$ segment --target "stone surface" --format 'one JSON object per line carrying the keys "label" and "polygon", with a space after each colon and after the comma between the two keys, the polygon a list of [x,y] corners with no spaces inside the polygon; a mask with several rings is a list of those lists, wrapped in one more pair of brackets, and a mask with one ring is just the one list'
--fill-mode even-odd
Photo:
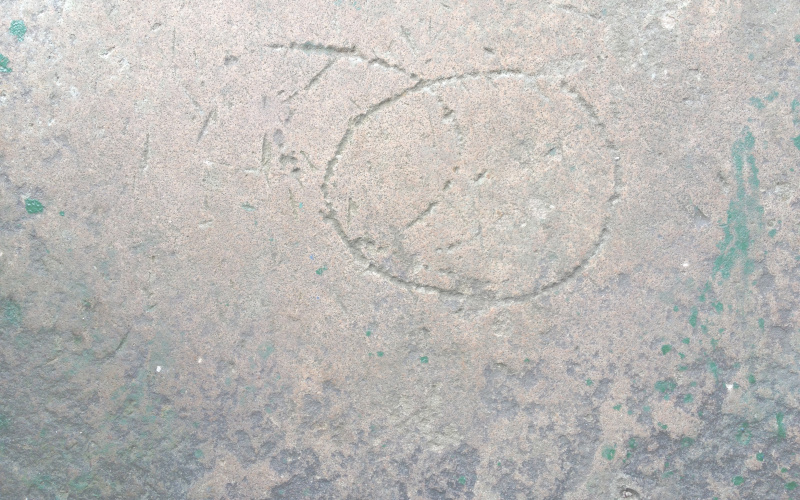
{"label": "stone surface", "polygon": [[800,10],[795,2],[544,1],[496,2],[342,0],[215,2],[9,1],[0,4],[0,379],[0,498],[395,499],[798,498],[800,479]]}

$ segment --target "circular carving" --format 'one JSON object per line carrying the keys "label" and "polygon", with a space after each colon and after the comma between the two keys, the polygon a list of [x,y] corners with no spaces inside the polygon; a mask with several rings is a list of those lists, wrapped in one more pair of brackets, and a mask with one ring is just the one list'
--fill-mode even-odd
{"label": "circular carving", "polygon": [[330,212],[351,249],[381,273],[410,284],[461,294],[499,299],[532,296],[573,274],[596,250],[602,238],[610,200],[614,192],[614,161],[600,125],[593,119],[584,101],[576,94],[522,74],[504,73],[453,78],[418,86],[374,108],[354,121],[340,145],[340,152],[330,165],[323,189]]}

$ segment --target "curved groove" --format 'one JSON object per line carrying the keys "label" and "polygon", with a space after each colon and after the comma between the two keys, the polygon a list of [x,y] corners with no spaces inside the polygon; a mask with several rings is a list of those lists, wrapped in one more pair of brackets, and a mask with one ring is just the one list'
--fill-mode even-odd
{"label": "curved groove", "polygon": [[391,64],[380,58],[368,58],[360,54],[355,47],[337,47],[307,43],[299,44],[294,42],[288,45],[277,45],[269,47],[279,49],[298,50],[309,53],[323,53],[333,57],[355,57],[368,63],[399,71],[416,80],[414,84],[382,100],[349,119],[347,129],[337,145],[335,153],[327,163],[321,187],[325,208],[322,212],[323,220],[329,223],[350,252],[356,262],[364,267],[364,272],[376,274],[399,287],[419,293],[432,293],[445,297],[500,305],[526,302],[553,292],[573,279],[590,265],[602,251],[610,237],[609,223],[614,204],[621,197],[622,178],[617,146],[608,138],[604,124],[599,118],[595,108],[575,89],[562,80],[561,91],[571,96],[605,138],[605,146],[612,152],[612,166],[613,186],[612,193],[606,201],[609,208],[594,245],[574,267],[566,271],[557,279],[526,293],[507,296],[484,292],[471,293],[418,283],[400,277],[378,267],[360,252],[358,245],[362,238],[349,239],[345,232],[329,197],[330,181],[342,155],[351,143],[354,132],[367,118],[411,93],[423,91],[439,85],[475,78],[509,76],[536,79],[547,75],[529,73],[516,69],[500,69],[470,72],[431,79],[420,78],[397,65]]}

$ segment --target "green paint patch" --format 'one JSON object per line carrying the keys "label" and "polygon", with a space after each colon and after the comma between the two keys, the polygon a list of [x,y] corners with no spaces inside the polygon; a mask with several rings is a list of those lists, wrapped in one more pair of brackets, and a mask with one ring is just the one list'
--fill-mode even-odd
{"label": "green paint patch", "polygon": [[319,268],[315,271],[317,275],[322,275],[324,272],[325,271],[329,269],[325,266]]}
{"label": "green paint patch", "polygon": [[384,356],[384,352],[382,351],[377,351],[377,353],[376,353],[378,357],[382,357]]}
{"label": "green paint patch", "polygon": [[708,368],[709,370],[713,375],[715,379],[718,379],[718,368],[716,363],[712,361],[708,363]]}
{"label": "green paint patch", "polygon": [[258,347],[257,352],[259,356],[262,360],[266,360],[275,350],[274,346],[269,343],[263,343]]}
{"label": "green paint patch", "polygon": [[[748,127],[744,127],[742,137],[733,144],[731,152],[734,174],[737,188],[735,197],[730,201],[727,216],[727,222],[723,225],[724,235],[723,240],[717,245],[721,253],[716,259],[712,268],[712,278],[719,273],[723,279],[729,279],[734,268],[740,263],[746,276],[754,271],[754,261],[748,256],[751,243],[751,230],[760,225],[760,219],[763,209],[758,203],[757,197],[759,182],[757,176],[758,171],[753,153],[755,138]],[[752,192],[749,194],[745,183],[745,163],[749,168],[750,172],[749,183]]]}
{"label": "green paint patch", "polygon": [[679,310],[679,308],[676,304],[673,308],[674,313],[675,312],[678,312]]}
{"label": "green paint patch", "polygon": [[255,207],[247,203],[245,203],[240,206],[243,208],[243,209],[250,212],[255,210]]}
{"label": "green paint patch", "polygon": [[15,326],[20,326],[22,319],[22,313],[21,308],[17,303],[12,300],[2,300],[0,303],[0,310],[2,310],[2,321],[0,324],[5,324]]}
{"label": "green paint patch", "polygon": [[616,451],[617,450],[613,447],[607,446],[602,450],[601,455],[606,459],[610,461],[614,459]]}
{"label": "green paint patch", "polygon": [[751,97],[748,102],[757,109],[761,110],[762,109],[766,107],[765,103],[759,98],[755,97]]}
{"label": "green paint patch", "polygon": [[762,330],[765,328],[765,322],[763,318],[759,318],[758,321],[759,328]]}
{"label": "green paint patch", "polygon": [[800,43],[800,34],[796,35],[795,34],[794,40],[795,42]]}
{"label": "green paint patch", "polygon": [[747,378],[748,378],[748,381],[751,385],[756,384],[756,379],[753,374],[749,374]]}
{"label": "green paint patch", "polygon": [[672,393],[677,387],[677,383],[671,379],[663,380],[655,383],[655,389],[659,392],[666,396]]}
{"label": "green paint patch", "polygon": [[698,310],[697,307],[693,307],[690,315],[688,321],[691,326],[694,327],[697,325],[698,314]]}
{"label": "green paint patch", "polygon": [[773,238],[775,237],[777,233],[777,229],[772,229],[768,232],[768,236],[771,238]]}
{"label": "green paint patch", "polygon": [[[800,134],[792,139],[793,143],[798,150],[800,150]],[[2,64],[0,64],[0,71],[1,73],[2,65]]]}
{"label": "green paint patch", "polygon": [[667,345],[663,345],[661,348],[662,355],[666,355],[667,354],[672,350],[672,346],[668,344]]}
{"label": "green paint patch", "polygon": [[685,403],[690,403],[694,401],[693,396],[691,393],[687,393],[684,397],[683,400]]}
{"label": "green paint patch", "polygon": [[690,343],[690,339],[687,337],[682,339],[681,342],[687,345],[691,344]]}
{"label": "green paint patch", "polygon": [[426,364],[430,361],[429,360],[428,356],[424,356],[420,357],[420,361],[422,364]]}
{"label": "green paint patch", "polygon": [[587,386],[592,386],[593,384],[593,380],[587,378],[585,382]]}
{"label": "green paint patch", "polygon": [[25,199],[25,207],[26,211],[30,214],[42,213],[44,209],[44,205],[39,201],[35,199]]}
{"label": "green paint patch", "polygon": [[8,73],[12,72],[12,69],[8,67],[9,61],[8,57],[7,57],[2,54],[0,54],[0,73]]}
{"label": "green paint patch", "polygon": [[796,489],[797,489],[798,485],[797,482],[793,482],[786,483],[785,486],[786,491],[792,491]]}
{"label": "green paint patch", "polygon": [[735,476],[732,480],[732,482],[734,486],[738,486],[744,483],[745,479],[741,476]]}
{"label": "green paint patch", "polygon": [[631,437],[628,442],[627,445],[631,450],[635,450],[637,446],[637,442],[636,442],[635,438]]}
{"label": "green paint patch", "polygon": [[779,95],[780,94],[776,91],[773,91],[765,97],[765,100],[768,102],[773,102]]}
{"label": "green paint patch", "polygon": [[680,352],[679,351],[679,356],[681,359],[685,359],[685,357],[686,357],[684,353]]}
{"label": "green paint patch", "polygon": [[366,331],[366,336],[369,337],[372,335],[372,332],[369,330]]}
{"label": "green paint patch", "polygon": [[462,485],[465,485],[467,480],[466,481],[466,477],[462,475],[458,479],[458,483]]}
{"label": "green paint patch", "polygon": [[10,419],[6,415],[0,414],[0,432],[4,431],[10,427]]}
{"label": "green paint patch", "polygon": [[657,424],[659,428],[663,429],[661,430],[667,430],[669,425],[658,422]]}
{"label": "green paint patch", "polygon": [[763,462],[764,458],[764,453],[760,452],[756,454],[756,460],[762,462]]}
{"label": "green paint patch", "polygon": [[618,405],[613,406],[613,409],[617,411],[620,411],[622,407],[622,405],[620,404],[616,404]]}
{"label": "green paint patch", "polygon": [[689,437],[683,437],[681,440],[681,446],[684,447],[688,447],[694,444],[695,440],[693,438]]}
{"label": "green paint patch", "polygon": [[522,361],[524,361],[524,363],[530,363],[530,359],[528,358],[526,358]]}
{"label": "green paint patch", "polygon": [[193,454],[194,454],[195,459],[202,459],[204,456],[204,454],[202,450],[198,449],[196,449]]}
{"label": "green paint patch", "polygon": [[724,307],[722,303],[720,302],[716,303],[712,303],[712,305],[714,309],[717,313],[722,313],[724,309]]}
{"label": "green paint patch", "polygon": [[777,437],[780,439],[785,439],[786,435],[786,429],[783,422],[784,420],[784,414],[780,412],[776,414],[777,430]]}
{"label": "green paint patch", "polygon": [[27,28],[25,24],[22,20],[13,20],[10,25],[9,32],[19,40],[17,41],[23,41],[25,35],[27,31]]}
{"label": "green paint patch", "polygon": [[65,213],[64,211],[60,211],[59,214],[59,215],[63,217],[64,215],[65,217]]}

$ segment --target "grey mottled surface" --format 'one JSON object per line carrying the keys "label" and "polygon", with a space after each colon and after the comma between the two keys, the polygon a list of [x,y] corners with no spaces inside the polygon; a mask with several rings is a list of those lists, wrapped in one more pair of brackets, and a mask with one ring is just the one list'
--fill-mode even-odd
{"label": "grey mottled surface", "polygon": [[[0,498],[387,499],[718,499],[800,498],[800,7],[795,1],[393,1],[369,0],[137,2],[9,0],[0,4],[0,49],[11,71],[0,73]],[[28,26],[23,36],[10,32],[14,19]]]}

